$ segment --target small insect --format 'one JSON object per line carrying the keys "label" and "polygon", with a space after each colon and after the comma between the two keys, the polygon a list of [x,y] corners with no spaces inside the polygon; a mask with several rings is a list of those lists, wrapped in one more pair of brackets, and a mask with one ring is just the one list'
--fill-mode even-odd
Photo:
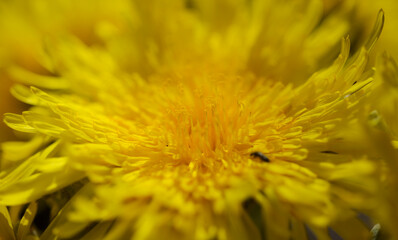
{"label": "small insect", "polygon": [[269,158],[262,153],[260,152],[252,152],[250,155],[250,156],[255,158],[259,158],[263,161],[266,162],[270,162]]}

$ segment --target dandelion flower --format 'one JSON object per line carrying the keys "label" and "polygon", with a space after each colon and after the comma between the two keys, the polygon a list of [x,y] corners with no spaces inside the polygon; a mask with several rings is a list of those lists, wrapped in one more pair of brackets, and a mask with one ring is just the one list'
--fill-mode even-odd
{"label": "dandelion flower", "polygon": [[[37,201],[47,201],[51,208],[51,222],[39,234],[41,239],[285,239],[307,239],[314,235],[321,239],[337,236],[353,239],[367,239],[372,235],[356,215],[366,213],[372,214],[379,203],[379,167],[365,147],[370,143],[367,138],[357,140],[365,134],[353,126],[360,125],[364,100],[368,100],[373,82],[373,71],[366,68],[368,55],[380,34],[385,19],[380,11],[374,30],[367,43],[351,56],[347,10],[322,16],[323,7],[320,1],[218,1],[177,1],[129,1],[121,26],[110,21],[98,21],[94,32],[100,41],[91,45],[72,35],[56,36],[46,41],[39,62],[48,74],[36,73],[16,65],[9,69],[10,75],[19,82],[11,90],[16,99],[33,106],[21,114],[5,114],[4,121],[9,127],[24,134],[28,141],[4,143],[0,179],[0,205],[16,206]],[[12,226],[6,221],[9,235]],[[340,45],[340,53],[334,54]]]}

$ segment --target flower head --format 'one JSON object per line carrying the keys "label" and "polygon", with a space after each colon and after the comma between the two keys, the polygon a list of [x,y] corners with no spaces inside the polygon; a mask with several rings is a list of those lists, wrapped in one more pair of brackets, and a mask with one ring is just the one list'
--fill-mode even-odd
{"label": "flower head", "polygon": [[[341,225],[356,218],[357,213],[372,212],[379,202],[378,193],[380,169],[373,158],[372,151],[363,151],[368,144],[364,131],[358,127],[373,81],[373,72],[366,69],[368,54],[380,34],[384,19],[381,11],[370,40],[351,57],[349,37],[343,37],[349,30],[347,10],[323,16],[320,1],[269,2],[257,1],[175,1],[127,2],[123,9],[128,13],[118,24],[108,20],[95,21],[97,43],[89,44],[71,35],[55,36],[47,41],[39,61],[48,74],[33,72],[17,66],[9,69],[10,75],[22,84],[15,85],[11,90],[16,98],[33,106],[21,114],[6,114],[4,120],[10,128],[26,134],[29,140],[25,142],[10,142],[3,144],[0,201],[1,205],[18,205],[44,198],[55,200],[52,211],[59,212],[42,234],[41,238],[144,239],[256,239],[305,238],[307,234],[316,234],[321,238],[329,234],[348,235]],[[342,48],[334,61],[329,60],[339,40]],[[364,227],[357,227],[358,235],[365,237],[371,233]],[[225,9],[224,18],[217,16],[221,9]],[[61,193],[60,201],[55,193]]]}

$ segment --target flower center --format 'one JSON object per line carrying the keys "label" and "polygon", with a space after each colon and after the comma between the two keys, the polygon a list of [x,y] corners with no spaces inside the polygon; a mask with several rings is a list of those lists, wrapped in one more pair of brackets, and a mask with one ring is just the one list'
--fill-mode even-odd
{"label": "flower center", "polygon": [[[239,83],[236,77],[225,81],[215,78],[206,77],[193,82],[195,84],[189,84],[180,83],[178,87],[171,91],[165,91],[176,93],[171,96],[163,113],[161,121],[163,132],[166,136],[166,148],[169,148],[173,154],[172,159],[177,160],[183,164],[187,164],[193,169],[208,171],[214,171],[223,167],[227,168],[232,162],[239,162],[249,157],[248,149],[252,147],[249,136],[253,126],[251,123],[251,111],[245,102],[244,92],[248,90],[247,84]],[[236,84],[243,86],[236,88]]]}

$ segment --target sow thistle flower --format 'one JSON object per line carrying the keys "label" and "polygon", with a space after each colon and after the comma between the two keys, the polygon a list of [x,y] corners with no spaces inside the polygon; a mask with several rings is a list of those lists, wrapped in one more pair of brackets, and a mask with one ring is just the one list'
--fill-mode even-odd
{"label": "sow thistle flower", "polygon": [[[369,52],[380,35],[384,19],[381,11],[368,41],[355,53],[350,51],[350,39],[345,36],[350,30],[350,9],[345,7],[334,9],[326,16],[322,15],[323,7],[321,1],[185,1],[121,1],[124,11],[118,22],[103,19],[94,22],[96,41],[88,43],[70,33],[55,34],[45,40],[37,61],[45,71],[40,73],[15,65],[9,68],[9,74],[19,82],[10,91],[17,99],[33,107],[21,114],[5,114],[4,121],[9,127],[21,133],[27,141],[3,143],[0,179],[1,228],[6,233],[0,236],[14,239],[196,239],[306,239],[316,235],[320,239],[340,236],[350,239],[366,239],[371,237],[365,214],[385,222],[393,220],[387,211],[395,208],[387,203],[396,197],[381,189],[383,182],[379,177],[393,175],[379,165],[382,157],[393,166],[396,149],[382,155],[383,148],[369,148],[372,133],[363,129],[369,126],[364,118],[382,86],[374,83],[374,71],[366,67]],[[36,211],[36,201],[50,208],[50,222],[40,229],[36,226],[32,217]],[[12,221],[9,212],[30,203],[19,224]],[[376,214],[379,203],[385,204],[386,214]],[[394,142],[396,135],[385,135],[386,142]],[[396,186],[392,180],[389,184],[393,190]]]}

